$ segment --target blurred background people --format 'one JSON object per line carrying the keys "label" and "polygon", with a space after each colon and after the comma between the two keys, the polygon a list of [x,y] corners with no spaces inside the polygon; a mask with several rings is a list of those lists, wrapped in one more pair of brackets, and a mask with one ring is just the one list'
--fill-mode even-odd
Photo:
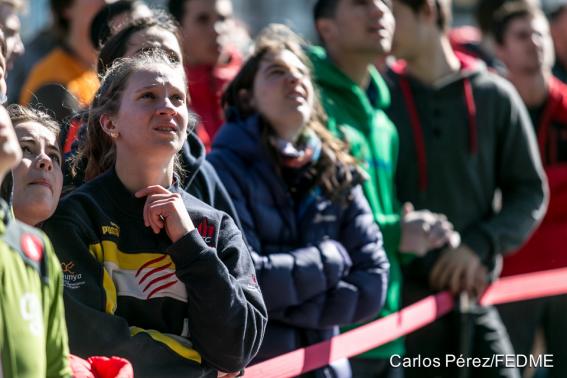
{"label": "blurred background people", "polygon": [[57,120],[64,120],[79,110],[87,107],[91,102],[99,84],[94,67],[96,63],[97,55],[95,48],[91,45],[89,35],[91,22],[96,13],[104,6],[106,0],[51,0],[51,7],[58,39],[58,46],[36,63],[23,85],[20,96],[19,103],[23,105],[32,105],[40,104],[51,112]]}
{"label": "blurred background people", "polygon": [[[502,275],[506,276],[541,271],[567,266],[567,247],[563,241],[567,230],[567,145],[567,86],[552,75],[553,59],[553,45],[547,20],[540,9],[522,1],[505,3],[495,14],[493,31],[496,56],[506,65],[508,78],[518,91],[529,112],[537,136],[540,154],[550,186],[550,201],[547,213],[542,223],[523,248],[513,255],[505,258]],[[528,301],[506,304],[498,307],[507,328],[516,353],[528,355],[533,352],[537,332],[542,331],[546,353],[553,354],[556,362],[547,372],[549,377],[567,377],[567,341],[564,336],[567,331],[564,315],[567,310],[567,297],[563,296],[540,298]]]}
{"label": "blurred background people", "polygon": [[[393,12],[397,22],[391,51],[400,61],[388,73],[393,105],[387,110],[398,129],[400,141],[397,182],[400,200],[411,201],[418,208],[426,208],[446,215],[461,235],[463,241],[455,248],[447,248],[413,261],[404,270],[404,299],[408,304],[440,290],[450,290],[457,298],[474,298],[482,293],[489,279],[498,273],[501,256],[520,247],[535,229],[545,214],[547,203],[547,186],[533,129],[525,106],[511,84],[486,70],[482,62],[454,52],[449,42],[448,31],[451,21],[451,0],[393,0]],[[448,353],[461,353],[466,356],[490,357],[496,353],[514,353],[506,330],[495,308],[474,306],[466,313],[453,312],[432,324],[409,335],[406,339],[409,356],[443,357]],[[495,377],[519,377],[519,372],[513,367],[499,365],[491,368],[465,370],[470,376]],[[436,369],[407,369],[407,377],[455,377],[459,375],[454,367]],[[503,196],[500,210],[493,207],[493,199],[498,188]]]}
{"label": "blurred background people", "polygon": [[[369,178],[363,184],[364,192],[384,237],[384,245],[390,264],[390,279],[385,306],[378,316],[386,316],[400,310],[402,280],[399,261],[412,257],[403,254],[424,254],[428,251],[450,243],[452,238],[457,237],[444,216],[424,210],[415,212],[410,202],[401,206],[397,198],[395,179],[399,145],[396,128],[384,112],[390,105],[390,93],[382,77],[372,66],[380,56],[386,55],[390,49],[394,27],[394,21],[389,2],[383,1],[318,0],[314,8],[314,19],[323,47],[314,47],[309,50],[311,60],[314,67],[316,82],[321,92],[323,104],[329,119],[327,126],[333,133],[348,144],[351,152]],[[402,369],[391,366],[389,356],[404,354],[403,339],[397,339],[379,348],[374,349],[352,359],[353,372],[355,377],[399,377],[403,375]]]}
{"label": "blurred background people", "polygon": [[[223,113],[220,103],[221,96],[225,87],[236,75],[242,64],[242,58],[237,48],[232,44],[230,35],[236,27],[233,17],[233,6],[231,0],[169,0],[167,9],[182,27],[184,62],[189,82],[189,90],[192,108],[199,116],[210,141],[212,141],[223,122]],[[243,29],[239,27],[238,31],[241,35]],[[202,137],[206,145],[207,141]]]}
{"label": "blurred background people", "polygon": [[24,0],[2,0],[0,3],[0,27],[4,33],[7,49],[5,58],[7,63],[7,69],[10,70],[13,68],[15,60],[24,53],[24,46],[20,34],[20,21],[18,15],[24,5]]}
{"label": "blurred background people", "polygon": [[554,76],[563,82],[567,84],[567,1],[563,0],[541,0],[543,8],[548,17],[550,25],[550,31],[553,41],[556,59],[553,71]]}
{"label": "blurred background people", "polygon": [[132,21],[136,19],[152,16],[152,12],[148,6],[141,0],[120,0],[106,4],[95,16],[91,23],[89,36],[92,46],[98,51],[111,36],[115,34]]}

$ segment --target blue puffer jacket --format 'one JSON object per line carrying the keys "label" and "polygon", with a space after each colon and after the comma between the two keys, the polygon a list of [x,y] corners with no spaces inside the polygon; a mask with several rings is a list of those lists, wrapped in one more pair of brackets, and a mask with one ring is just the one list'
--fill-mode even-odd
{"label": "blue puffer jacket", "polygon": [[[295,206],[285,183],[277,171],[274,160],[261,141],[260,126],[257,115],[239,123],[228,123],[221,128],[213,144],[213,150],[207,157],[216,169],[232,199],[251,249],[257,275],[269,313],[269,320],[263,344],[255,362],[261,361],[330,338],[338,333],[338,327],[371,318],[377,314],[384,302],[387,285],[389,264],[382,246],[382,238],[360,186],[351,189],[352,200],[345,205],[334,203],[323,196],[308,196],[300,206]],[[350,377],[350,367],[345,359],[317,372],[316,376]]]}

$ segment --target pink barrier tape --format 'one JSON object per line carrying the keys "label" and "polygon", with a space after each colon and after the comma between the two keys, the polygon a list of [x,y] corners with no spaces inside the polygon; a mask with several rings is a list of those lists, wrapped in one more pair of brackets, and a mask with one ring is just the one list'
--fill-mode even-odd
{"label": "pink barrier tape", "polygon": [[[333,361],[354,356],[382,345],[410,333],[431,323],[451,311],[454,306],[453,298],[447,291],[427,297],[395,313],[362,326],[337,336],[329,340],[290,352],[247,368],[245,372],[245,378],[284,378],[293,377],[327,365]],[[482,296],[479,303],[485,305],[499,304],[567,293],[567,268],[525,274],[503,278],[491,285]]]}
{"label": "pink barrier tape", "polygon": [[506,303],[562,294],[567,293],[567,268],[548,270],[540,272],[511,276],[503,278],[497,281],[488,288],[482,296],[479,302],[482,305],[490,305]]}

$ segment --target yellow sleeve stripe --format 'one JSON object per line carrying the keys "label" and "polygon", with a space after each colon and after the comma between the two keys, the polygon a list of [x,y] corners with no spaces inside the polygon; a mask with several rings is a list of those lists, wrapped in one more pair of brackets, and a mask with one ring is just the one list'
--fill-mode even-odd
{"label": "yellow sleeve stripe", "polygon": [[[113,315],[116,310],[117,304],[117,295],[116,288],[112,279],[107,270],[103,267],[103,288],[105,292],[106,303],[105,304],[105,312]],[[103,252],[101,244],[97,243],[98,244],[91,244],[89,247],[89,251],[98,262],[102,264],[104,263],[103,256]]]}
{"label": "yellow sleeve stripe", "polygon": [[[126,253],[119,250],[116,243],[108,240],[103,240],[101,244],[90,245],[96,249],[98,254],[95,253],[95,256],[100,263],[108,262],[112,262],[121,269],[135,271],[143,267],[146,268],[151,268],[166,265],[171,263],[172,269],[175,270],[175,266],[169,255],[162,253]],[[145,264],[148,262],[153,262],[150,264]]]}
{"label": "yellow sleeve stripe", "polygon": [[164,344],[169,348],[182,357],[189,360],[196,362],[201,365],[202,361],[202,356],[195,350],[182,344],[181,342],[171,337],[157,331],[153,330],[146,330],[138,327],[130,327],[130,331],[132,336],[142,333],[146,333],[154,340]]}
{"label": "yellow sleeve stripe", "polygon": [[103,268],[103,288],[105,292],[106,301],[105,308],[106,313],[112,314],[116,311],[117,305],[117,297],[116,288],[112,279],[106,269]]}

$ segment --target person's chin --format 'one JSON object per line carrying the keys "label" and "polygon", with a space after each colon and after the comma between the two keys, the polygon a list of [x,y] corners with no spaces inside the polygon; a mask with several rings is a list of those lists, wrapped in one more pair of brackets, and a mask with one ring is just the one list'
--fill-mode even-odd
{"label": "person's chin", "polygon": [[[30,214],[38,223],[44,221],[51,217],[54,213],[56,208],[51,201],[44,200],[39,199],[39,200],[25,202],[26,210],[20,213]],[[16,214],[18,213],[17,208],[16,202],[14,205]]]}
{"label": "person's chin", "polygon": [[157,155],[162,156],[166,155],[175,154],[182,148],[184,140],[177,138],[171,138],[173,139],[159,141],[152,146],[147,148],[148,151],[152,151],[152,155],[156,156]]}

